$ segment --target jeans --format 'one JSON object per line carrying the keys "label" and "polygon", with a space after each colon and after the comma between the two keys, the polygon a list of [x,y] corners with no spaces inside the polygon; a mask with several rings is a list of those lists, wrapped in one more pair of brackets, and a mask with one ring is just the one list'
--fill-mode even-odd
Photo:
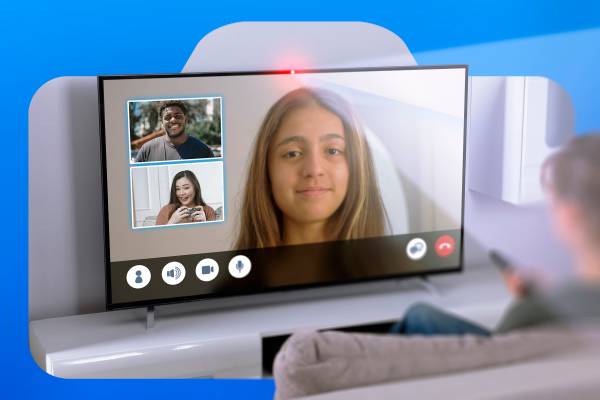
{"label": "jeans", "polygon": [[423,335],[427,336],[444,335],[464,335],[469,334],[481,336],[490,336],[493,332],[483,327],[454,315],[450,314],[430,305],[423,303],[417,303],[408,309],[403,319],[393,325],[390,329],[390,333],[394,334],[409,335]]}

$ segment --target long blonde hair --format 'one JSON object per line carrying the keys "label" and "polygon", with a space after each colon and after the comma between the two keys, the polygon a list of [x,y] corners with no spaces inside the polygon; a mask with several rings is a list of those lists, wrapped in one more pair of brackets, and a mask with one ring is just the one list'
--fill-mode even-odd
{"label": "long blonde hair", "polygon": [[278,246],[283,238],[283,216],[275,202],[272,192],[268,168],[268,156],[270,147],[284,117],[294,110],[314,104],[318,105],[339,117],[343,125],[346,144],[346,152],[349,168],[348,191],[341,205],[330,218],[333,235],[339,240],[381,236],[385,234],[387,218],[377,182],[370,150],[349,104],[336,94],[328,90],[309,88],[300,88],[288,93],[278,100],[268,111],[262,123],[255,141],[246,182],[240,218],[240,227],[235,249],[245,249]]}

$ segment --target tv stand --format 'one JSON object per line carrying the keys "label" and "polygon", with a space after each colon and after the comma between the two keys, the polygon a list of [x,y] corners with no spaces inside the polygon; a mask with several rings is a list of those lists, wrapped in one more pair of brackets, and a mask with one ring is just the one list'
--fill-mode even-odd
{"label": "tv stand", "polygon": [[438,298],[441,296],[439,291],[436,287],[435,285],[430,278],[430,277],[426,276],[422,276],[418,278],[418,279],[421,285],[431,294]]}
{"label": "tv stand", "polygon": [[146,330],[150,330],[150,329],[154,328],[155,322],[155,307],[153,306],[148,306],[146,309]]}
{"label": "tv stand", "polygon": [[[426,280],[408,279],[401,282],[390,281],[374,283],[366,293],[324,298],[289,301],[243,307],[201,310],[201,302],[160,306],[161,322],[152,328],[150,323],[155,315],[150,308],[131,309],[34,321],[30,323],[30,349],[39,366],[52,375],[70,378],[108,378],[261,377],[266,366],[262,365],[263,339],[289,335],[297,331],[347,328],[395,321],[401,318],[406,309],[415,302],[429,302],[490,327],[496,323],[510,298],[496,270],[487,265],[461,274],[437,275]],[[139,323],[145,318],[148,326]]]}

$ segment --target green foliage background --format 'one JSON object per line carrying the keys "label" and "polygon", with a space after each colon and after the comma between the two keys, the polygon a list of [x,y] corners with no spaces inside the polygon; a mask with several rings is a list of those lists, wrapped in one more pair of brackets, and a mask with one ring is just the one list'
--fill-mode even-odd
{"label": "green foliage background", "polygon": [[[195,137],[212,147],[221,148],[221,98],[205,98],[203,99],[188,99],[180,100],[186,105],[188,113],[187,117],[188,121],[186,128],[187,134]],[[145,136],[162,129],[158,113],[160,101],[153,100],[145,101],[133,101],[129,102],[129,134],[131,142]],[[213,115],[208,112],[212,103]]]}

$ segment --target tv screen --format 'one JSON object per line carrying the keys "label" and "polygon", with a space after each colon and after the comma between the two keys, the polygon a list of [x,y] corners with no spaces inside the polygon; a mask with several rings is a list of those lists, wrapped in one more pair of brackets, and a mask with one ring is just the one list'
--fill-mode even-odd
{"label": "tv screen", "polygon": [[464,170],[467,66],[418,67],[119,76],[98,77],[102,142],[106,252],[107,308],[112,309],[404,277],[461,270],[462,260]]}

